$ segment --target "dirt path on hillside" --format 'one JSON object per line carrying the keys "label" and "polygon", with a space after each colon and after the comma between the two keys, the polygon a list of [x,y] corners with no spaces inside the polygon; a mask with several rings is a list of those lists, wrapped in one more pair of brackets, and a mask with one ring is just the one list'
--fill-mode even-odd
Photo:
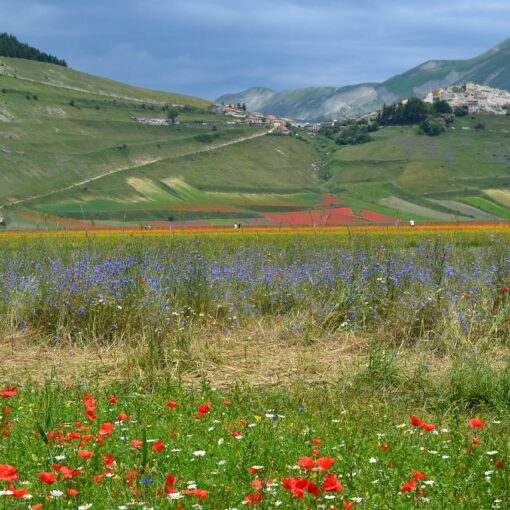
{"label": "dirt path on hillside", "polygon": [[[246,137],[240,138],[194,151],[173,156],[156,158],[145,160],[141,163],[133,166],[120,167],[62,188],[57,189],[44,193],[8,202],[6,205],[11,206],[23,204],[35,200],[47,197],[58,193],[72,190],[111,175],[126,171],[144,167],[160,161],[176,159],[188,156],[204,153],[258,138],[274,132],[274,127],[272,129]],[[0,211],[6,206],[2,205]]]}

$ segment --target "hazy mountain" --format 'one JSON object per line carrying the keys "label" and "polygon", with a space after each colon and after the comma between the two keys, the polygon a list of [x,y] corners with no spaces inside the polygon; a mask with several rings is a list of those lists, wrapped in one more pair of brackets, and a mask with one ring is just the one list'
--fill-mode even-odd
{"label": "hazy mountain", "polygon": [[466,60],[431,60],[402,74],[393,77],[382,83],[368,83],[343,87],[314,87],[277,92],[264,88],[252,88],[236,94],[228,94],[220,97],[217,101],[228,103],[245,102],[249,110],[308,120],[339,118],[366,114],[379,108],[385,103],[390,103],[410,96],[421,96],[431,89],[448,86],[464,80],[468,80],[506,90],[510,90],[510,38],[478,57]]}

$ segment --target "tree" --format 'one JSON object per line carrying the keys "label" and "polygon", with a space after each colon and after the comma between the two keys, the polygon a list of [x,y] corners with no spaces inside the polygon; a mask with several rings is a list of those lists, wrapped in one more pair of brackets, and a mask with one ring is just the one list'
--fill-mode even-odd
{"label": "tree", "polygon": [[448,114],[453,113],[453,111],[451,107],[447,101],[443,100],[438,100],[433,103],[433,110],[438,114]]}
{"label": "tree", "polygon": [[179,112],[176,107],[171,107],[169,108],[168,109],[167,116],[168,120],[170,120],[172,125],[175,124],[177,117],[178,119]]}

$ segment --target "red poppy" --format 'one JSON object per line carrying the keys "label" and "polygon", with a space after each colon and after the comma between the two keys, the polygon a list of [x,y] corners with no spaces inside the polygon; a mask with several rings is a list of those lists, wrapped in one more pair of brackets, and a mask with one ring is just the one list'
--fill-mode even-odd
{"label": "red poppy", "polygon": [[174,408],[179,406],[179,403],[175,401],[167,401],[165,405],[170,408]]}
{"label": "red poppy", "polygon": [[99,435],[106,436],[111,436],[112,431],[114,430],[115,426],[114,424],[109,422],[104,422],[106,423],[101,424],[99,431],[98,430]]}
{"label": "red poppy", "polygon": [[348,510],[352,510],[354,508],[355,504],[354,502],[350,502],[344,501],[342,504],[345,509]]}
{"label": "red poppy", "polygon": [[65,466],[61,466],[59,470],[58,470],[61,474],[63,479],[72,479],[81,474],[82,472],[83,471],[79,468],[77,469],[73,469],[69,467]]}
{"label": "red poppy", "polygon": [[414,480],[422,480],[426,479],[426,474],[420,471],[414,470],[412,470],[412,476]]}
{"label": "red poppy", "polygon": [[207,404],[203,404],[198,407],[198,411],[203,414],[205,414],[209,412],[212,406],[212,403],[210,402],[205,403]]}
{"label": "red poppy", "polygon": [[94,454],[94,452],[85,450],[79,450],[78,453],[79,456],[84,459],[90,459]]}
{"label": "red poppy", "polygon": [[244,496],[244,500],[247,504],[251,505],[255,505],[260,502],[262,502],[264,498],[262,494],[257,492]]}
{"label": "red poppy", "polygon": [[163,450],[165,446],[163,441],[161,440],[158,441],[152,445],[152,450],[158,452],[162,451]]}
{"label": "red poppy", "polygon": [[15,488],[12,484],[9,484],[8,489],[10,491],[11,491],[13,497],[18,498],[22,498],[28,495],[29,495],[28,491],[26,488],[16,489]]}
{"label": "red poppy", "polygon": [[145,279],[140,279],[139,282],[140,285],[147,285],[147,280]]}
{"label": "red poppy", "polygon": [[416,416],[412,415],[410,418],[412,425],[419,427],[422,427],[424,424],[424,422]]}
{"label": "red poppy", "polygon": [[230,401],[224,401],[224,406],[231,406],[232,404],[232,402]]}
{"label": "red poppy", "polygon": [[506,287],[501,287],[499,290],[500,293],[505,294],[509,292],[510,288],[505,286]]}
{"label": "red poppy", "polygon": [[297,464],[305,469],[310,470],[311,470],[315,467],[314,461],[312,457],[308,457],[304,456],[298,460]]}
{"label": "red poppy", "polygon": [[400,487],[400,491],[402,491],[403,492],[416,490],[416,481],[414,480],[410,480],[410,481]]}
{"label": "red poppy", "polygon": [[384,451],[386,451],[390,449],[391,447],[391,445],[387,443],[384,443],[380,445],[380,448]]}
{"label": "red poppy", "polygon": [[429,432],[435,430],[436,426],[432,424],[428,424],[424,423],[422,427],[425,431]]}
{"label": "red poppy", "polygon": [[41,482],[46,484],[51,485],[55,483],[58,477],[54,474],[56,473],[48,472],[42,472],[39,474],[39,478]]}
{"label": "red poppy", "polygon": [[113,467],[115,462],[115,456],[114,456],[110,454],[104,454],[102,457],[102,463],[106,465],[108,467]]}
{"label": "red poppy", "polygon": [[141,448],[143,446],[143,442],[140,440],[134,439],[129,443],[135,448]]}
{"label": "red poppy", "polygon": [[95,400],[92,394],[90,394],[83,397],[83,401],[85,405],[85,409],[87,417],[92,421],[96,419],[96,410],[97,400]]}
{"label": "red poppy", "polygon": [[44,505],[42,503],[38,503],[38,504],[33,505],[29,508],[31,508],[31,510],[38,510],[42,509]]}
{"label": "red poppy", "polygon": [[474,418],[474,419],[469,420],[468,425],[471,427],[477,428],[482,427],[486,427],[487,425],[483,420],[478,418]]}
{"label": "red poppy", "polygon": [[257,466],[252,466],[248,468],[253,474],[259,473],[258,472],[261,468]]}
{"label": "red poppy", "polygon": [[320,455],[321,451],[320,449],[313,449],[312,452],[313,455]]}
{"label": "red poppy", "polygon": [[120,398],[117,396],[109,396],[108,399],[107,399],[110,404],[115,404],[119,402]]}
{"label": "red poppy", "polygon": [[0,396],[4,398],[8,398],[15,397],[17,394],[17,387],[15,386],[11,387],[7,387],[4,389],[0,391]]}
{"label": "red poppy", "polygon": [[69,495],[73,497],[77,496],[79,493],[79,491],[75,489],[69,488],[66,489],[66,490]]}
{"label": "red poppy", "polygon": [[323,444],[323,440],[319,439],[314,439],[312,440],[313,444],[317,445],[321,445]]}
{"label": "red poppy", "polygon": [[316,466],[322,470],[327,470],[336,462],[336,458],[323,457],[318,459],[315,462]]}
{"label": "red poppy", "polygon": [[203,499],[207,499],[209,496],[208,497],[208,492],[207,490],[199,489],[194,489],[193,491],[193,495],[199,498]]}
{"label": "red poppy", "polygon": [[338,479],[336,475],[332,473],[333,474],[331,474],[324,478],[323,485],[323,490],[326,492],[342,492],[343,488],[342,484]]}
{"label": "red poppy", "polygon": [[251,482],[251,486],[256,489],[262,489],[263,487],[263,483],[260,479],[256,479]]}
{"label": "red poppy", "polygon": [[8,464],[3,464],[5,465],[0,465],[0,481],[5,481],[12,482],[18,479],[17,468],[13,466]]}

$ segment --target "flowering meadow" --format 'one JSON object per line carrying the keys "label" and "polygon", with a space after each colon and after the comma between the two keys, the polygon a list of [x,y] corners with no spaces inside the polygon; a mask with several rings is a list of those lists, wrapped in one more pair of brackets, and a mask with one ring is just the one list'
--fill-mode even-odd
{"label": "flowering meadow", "polygon": [[5,508],[88,508],[121,509],[136,508],[203,509],[266,508],[392,508],[509,508],[508,422],[490,418],[453,416],[432,421],[430,416],[385,414],[382,405],[357,412],[348,411],[327,391],[313,400],[289,398],[282,395],[227,394],[204,390],[187,393],[167,385],[148,395],[142,388],[114,386],[88,393],[89,387],[18,388],[10,386],[2,390],[2,438],[0,442],[0,504]]}
{"label": "flowering meadow", "polygon": [[[65,361],[44,380],[21,375],[0,359],[0,509],[192,509],[229,510],[245,508],[334,509],[402,509],[413,508],[506,509],[510,507],[510,370],[508,346],[510,331],[510,233],[504,231],[424,231],[342,231],[205,233],[161,235],[9,235],[0,238],[0,353],[11,361],[26,356],[30,345],[52,349]],[[108,378],[89,372],[73,378],[65,372],[66,357],[86,358],[91,349],[128,352],[127,362]],[[265,386],[241,377],[261,358],[264,363],[299,352],[285,369],[295,374],[292,379],[276,373],[276,382]],[[242,356],[226,360],[218,353],[223,342]],[[340,364],[326,364],[326,357],[342,358]],[[220,379],[213,376],[218,372],[236,374]],[[214,367],[210,373],[204,370],[204,359]],[[274,348],[284,344],[284,355]]]}

